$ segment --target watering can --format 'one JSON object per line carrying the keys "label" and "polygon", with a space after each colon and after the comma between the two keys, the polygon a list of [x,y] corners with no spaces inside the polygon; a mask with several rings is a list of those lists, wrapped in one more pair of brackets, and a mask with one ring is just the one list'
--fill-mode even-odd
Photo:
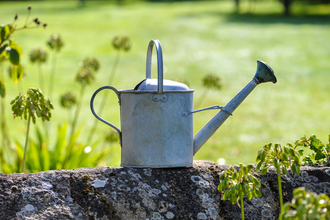
{"label": "watering can", "polygon": [[[104,86],[95,91],[90,102],[91,111],[96,118],[113,128],[118,132],[120,138],[121,150],[121,167],[153,168],[189,167],[193,165],[193,156],[233,112],[258,84],[268,82],[276,83],[277,80],[272,69],[263,61],[257,61],[257,69],[254,77],[228,104],[223,107],[217,105],[202,109],[193,110],[193,94],[194,90],[189,89],[187,85],[177,82],[163,79],[163,61],[161,45],[158,40],[151,40],[148,46],[146,68],[146,78],[133,89],[127,90],[118,90],[111,86]],[[109,89],[115,92],[119,99],[121,130],[117,127],[99,116],[95,111],[93,106],[94,100],[97,94],[104,89]],[[211,109],[219,109],[219,112],[193,137],[193,113]],[[151,65],[153,46],[155,46],[157,54],[157,61],[158,79],[151,79]]]}

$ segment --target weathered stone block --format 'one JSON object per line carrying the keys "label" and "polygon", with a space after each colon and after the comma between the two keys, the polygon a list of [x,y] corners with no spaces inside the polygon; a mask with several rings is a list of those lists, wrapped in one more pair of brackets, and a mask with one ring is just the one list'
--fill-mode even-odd
{"label": "weathered stone block", "polygon": [[[59,170],[28,174],[0,175],[0,219],[136,219],[163,220],[170,219],[241,219],[239,207],[221,199],[221,193],[216,189],[219,183],[218,176],[221,171],[228,168],[228,165],[219,165],[206,161],[194,161],[194,167],[188,168],[144,169],[102,167],[94,168],[85,168],[73,170]],[[261,190],[263,197],[245,201],[245,219],[277,219],[279,212],[279,204],[277,184],[277,176],[274,170],[270,170],[266,175],[260,176],[262,184]],[[317,167],[303,166],[301,175],[282,175],[284,202],[291,200],[293,189],[302,186],[315,192],[330,195],[330,167]]]}

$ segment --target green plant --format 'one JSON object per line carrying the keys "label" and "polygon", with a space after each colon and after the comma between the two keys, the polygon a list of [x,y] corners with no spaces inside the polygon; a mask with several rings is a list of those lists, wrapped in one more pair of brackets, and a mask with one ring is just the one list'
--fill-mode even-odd
{"label": "green plant", "polygon": [[44,84],[42,71],[41,66],[41,64],[46,62],[47,60],[47,52],[44,50],[40,48],[34,48],[30,53],[30,61],[33,63],[37,63],[38,67],[38,71],[39,79],[40,88],[43,92],[44,90]]}
{"label": "green plant", "polygon": [[10,24],[2,25],[0,27],[0,58],[4,57],[4,58],[9,60],[12,66],[12,71],[11,75],[15,82],[19,80],[23,75],[23,68],[21,64],[20,63],[20,57],[22,54],[22,50],[20,46],[16,44],[12,37],[13,33],[20,30],[27,29],[38,28],[41,23],[43,27],[47,27],[47,24],[42,23],[38,20],[40,19],[36,18],[32,21],[28,22],[32,8],[28,6],[28,15],[26,19],[25,24],[21,27],[17,28],[16,22],[18,19],[18,15],[15,15],[14,21]]}
{"label": "green plant", "polygon": [[[4,24],[0,25],[0,67],[1,65],[0,74],[0,78],[1,116],[1,124],[2,142],[0,148],[0,172],[7,172],[11,170],[10,168],[14,164],[10,162],[12,159],[10,152],[13,152],[11,146],[11,142],[8,131],[9,130],[7,126],[5,110],[6,109],[5,104],[6,90],[4,76],[4,71],[3,64],[5,60],[9,60],[11,66],[10,73],[10,77],[15,81],[13,82],[18,82],[23,76],[24,70],[21,64],[21,59],[22,51],[21,47],[17,44],[13,38],[13,34],[19,30],[37,28],[42,24],[43,28],[47,26],[47,24],[41,23],[38,18],[36,18],[31,21],[29,21],[30,16],[32,8],[28,6],[28,15],[23,26],[18,28],[16,22],[18,19],[18,15],[16,14],[12,23]],[[10,161],[8,163],[5,161]]]}
{"label": "green plant", "polygon": [[27,95],[19,94],[15,99],[11,101],[12,111],[14,118],[19,117],[24,118],[27,122],[27,127],[25,143],[24,149],[24,153],[22,165],[22,172],[24,172],[26,158],[26,154],[28,145],[29,132],[30,128],[30,124],[31,118],[34,125],[36,122],[36,117],[41,118],[43,122],[47,120],[48,122],[51,117],[51,109],[55,109],[54,108],[50,100],[45,98],[43,94],[40,89],[35,88],[31,88],[27,91]]}
{"label": "green plant", "polygon": [[292,201],[284,204],[284,208],[279,217],[279,219],[286,220],[326,220],[330,219],[330,201],[329,197],[325,194],[317,194],[313,192],[308,191],[303,187],[299,187],[301,188],[296,188],[293,192],[293,197]]}
{"label": "green plant", "polygon": [[[113,82],[114,77],[119,63],[120,57],[120,52],[121,50],[125,51],[129,51],[131,47],[131,43],[128,37],[126,36],[117,36],[113,38],[112,43],[113,46],[116,50],[117,51],[115,59],[106,85],[111,85]],[[91,142],[95,133],[96,127],[97,129],[98,120],[94,120],[94,123],[90,132],[87,139],[87,144],[91,143]],[[102,99],[101,103],[97,112],[101,115],[102,113],[107,100],[108,93],[103,93]]]}
{"label": "green plant", "polygon": [[220,82],[220,78],[217,76],[213,74],[208,74],[203,78],[203,82],[204,90],[202,94],[199,98],[195,105],[196,108],[200,107],[199,106],[205,98],[209,90],[212,89],[220,90],[222,86]]}
{"label": "green plant", "polygon": [[238,172],[232,166],[224,172],[223,170],[219,176],[220,183],[218,187],[218,191],[225,191],[222,198],[224,200],[231,200],[232,204],[236,204],[238,199],[240,200],[241,210],[241,215],[243,220],[244,220],[244,206],[243,197],[246,195],[249,201],[254,197],[261,197],[262,195],[258,188],[260,188],[261,184],[257,178],[253,176],[253,165],[250,164],[245,166],[241,163]]}
{"label": "green plant", "polygon": [[274,144],[274,149],[272,143],[264,146],[258,153],[256,160],[258,162],[256,166],[256,170],[261,170],[261,176],[267,173],[268,169],[273,165],[277,172],[278,181],[278,185],[281,211],[283,211],[283,200],[282,196],[281,175],[281,171],[283,174],[287,174],[289,168],[293,173],[300,174],[300,165],[301,167],[300,158],[300,153],[289,143],[282,148],[280,144]]}
{"label": "green plant", "polygon": [[95,78],[95,74],[99,68],[99,61],[95,58],[87,58],[79,65],[81,66],[76,76],[76,80],[81,86],[81,88],[75,112],[74,117],[71,124],[71,131],[69,136],[68,149],[69,149],[67,152],[66,159],[63,164],[67,164],[70,157],[69,153],[74,146],[74,142],[73,139],[78,120],[82,102],[83,100],[84,93],[86,86],[93,82]]}
{"label": "green plant", "polygon": [[301,138],[295,142],[295,145],[300,146],[307,147],[313,151],[315,152],[304,157],[302,161],[310,165],[312,165],[316,163],[325,165],[326,166],[330,166],[330,135],[329,133],[328,139],[328,143],[322,143],[320,139],[319,139],[314,135],[313,135],[308,138],[305,136]]}
{"label": "green plant", "polygon": [[[47,145],[47,136],[43,134],[43,129],[36,127],[34,138],[32,136],[29,141],[29,150],[26,155],[26,170],[30,172],[36,172],[60,169],[74,169],[84,167],[95,167],[104,164],[104,160],[109,157],[114,148],[108,148],[108,140],[104,139],[103,143],[97,142],[93,145],[87,146],[82,143],[78,143],[77,140],[81,133],[81,129],[79,129],[74,133],[73,138],[74,146],[69,149],[68,147],[67,138],[69,127],[69,123],[65,123],[57,126],[57,133],[55,137],[55,143],[51,146]],[[15,158],[15,163],[13,163],[11,173],[16,172],[20,172],[18,162],[23,160],[24,146],[20,142],[16,141],[15,146],[15,150],[17,157]]]}

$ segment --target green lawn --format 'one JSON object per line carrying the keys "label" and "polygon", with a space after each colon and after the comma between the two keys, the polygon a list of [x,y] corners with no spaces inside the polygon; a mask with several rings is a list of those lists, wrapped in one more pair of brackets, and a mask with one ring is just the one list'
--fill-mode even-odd
{"label": "green lawn", "polygon": [[[261,1],[255,4],[249,4],[243,1],[241,13],[235,15],[232,1],[203,1],[168,3],[153,3],[136,1],[123,5],[100,1],[86,2],[85,7],[78,7],[78,1],[42,1],[20,2],[0,2],[0,23],[12,22],[16,12],[19,17],[19,25],[23,24],[27,14],[26,6],[32,6],[32,18],[36,17],[49,25],[45,28],[18,31],[13,37],[23,50],[23,59],[26,75],[17,85],[6,78],[7,96],[7,115],[11,135],[23,143],[24,139],[25,123],[19,119],[13,120],[10,111],[9,102],[20,92],[24,94],[29,87],[38,87],[37,66],[29,63],[29,52],[36,47],[46,48],[46,42],[50,35],[55,33],[61,35],[65,44],[57,59],[58,65],[56,70],[55,87],[56,94],[53,100],[55,107],[51,124],[51,137],[56,136],[56,126],[68,121],[67,112],[59,106],[59,98],[62,93],[73,90],[77,95],[80,87],[74,80],[80,61],[87,57],[95,57],[101,61],[101,68],[94,83],[87,88],[80,117],[80,124],[83,128],[81,142],[87,134],[95,119],[89,108],[89,100],[94,91],[105,84],[115,59],[116,53],[110,42],[115,35],[125,35],[130,37],[132,44],[130,52],[121,52],[121,58],[113,85],[118,89],[131,89],[145,77],[145,64],[147,45],[151,39],[159,39],[162,44],[166,79],[186,79],[189,83],[189,87],[195,90],[194,97],[196,101],[203,92],[202,79],[204,75],[211,73],[220,76],[223,87],[220,91],[210,91],[200,107],[215,105],[224,105],[242,89],[253,77],[258,59],[265,61],[273,68],[278,80],[277,84],[268,83],[258,86],[194,157],[197,160],[210,160],[216,162],[218,158],[225,158],[227,164],[253,163],[257,155],[257,151],[270,142],[285,144],[306,135],[314,134],[326,142],[330,129],[330,5],[317,5],[305,6],[293,4],[293,17],[282,17],[282,5],[276,1]],[[103,117],[119,126],[119,106],[113,93]],[[195,133],[216,113],[215,110],[194,114],[194,129]],[[113,159],[106,160],[105,165],[119,165],[120,146],[116,146]],[[43,67],[45,81],[49,82],[50,62]],[[96,131],[100,133],[112,128],[100,123]],[[156,63],[152,74],[156,78]]]}

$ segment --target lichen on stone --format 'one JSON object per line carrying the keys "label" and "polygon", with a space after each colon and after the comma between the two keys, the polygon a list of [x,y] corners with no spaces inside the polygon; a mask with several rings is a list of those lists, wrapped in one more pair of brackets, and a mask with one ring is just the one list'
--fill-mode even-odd
{"label": "lichen on stone", "polygon": [[107,179],[105,180],[96,179],[96,181],[95,179],[91,185],[96,188],[103,187],[106,185]]}

